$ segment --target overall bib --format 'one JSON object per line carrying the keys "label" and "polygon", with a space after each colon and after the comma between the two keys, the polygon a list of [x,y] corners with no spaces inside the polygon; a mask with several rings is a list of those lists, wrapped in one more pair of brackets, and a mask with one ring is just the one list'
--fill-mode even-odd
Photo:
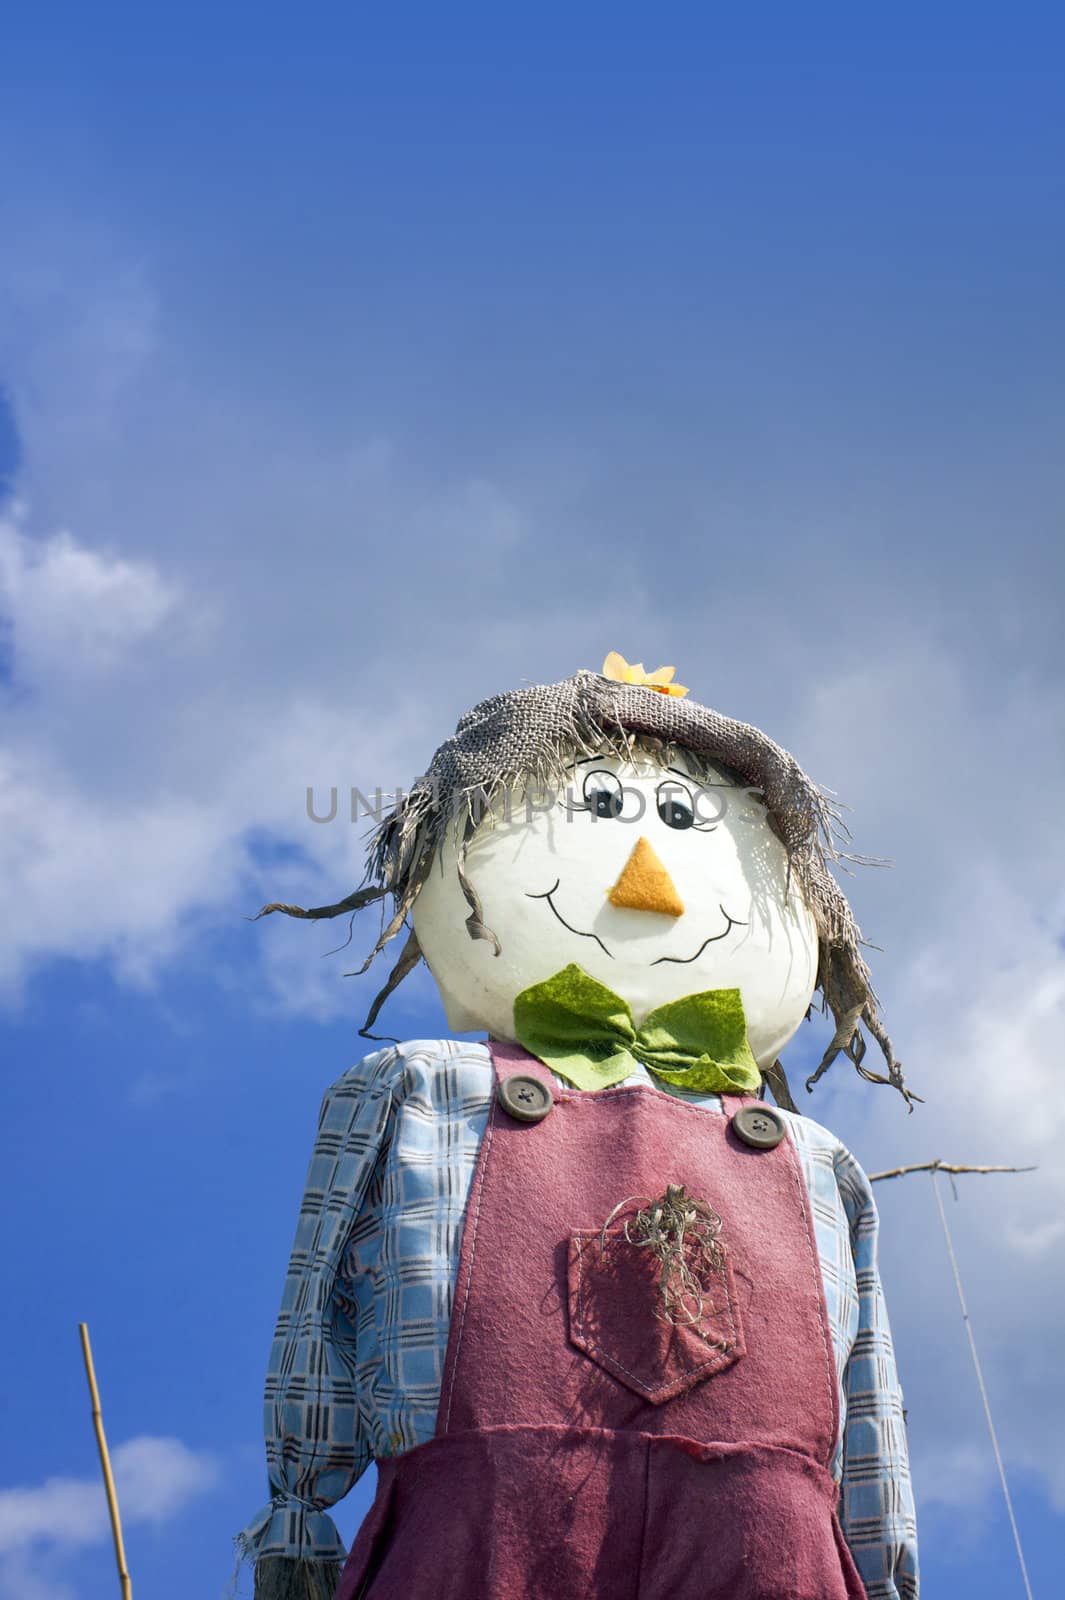
{"label": "overall bib", "polygon": [[[546,1067],[516,1045],[491,1045],[497,1080],[518,1074],[547,1086],[555,1102],[540,1122],[516,1121],[496,1099],[487,1124],[467,1209],[435,1438],[378,1466],[378,1493],[346,1562],[335,1600],[865,1600],[866,1594],[836,1520],[838,1492],[829,1470],[839,1424],[835,1366],[807,1190],[790,1137],[770,1149],[751,1148],[731,1127],[732,1113],[754,1097],[729,1095],[718,1113],[641,1084],[591,1092],[559,1090]],[[603,1224],[622,1201],[652,1202],[675,1183],[719,1214],[725,1255],[708,1279],[698,1327],[661,1318],[660,1268],[650,1253],[623,1237],[624,1211],[602,1236]]]}

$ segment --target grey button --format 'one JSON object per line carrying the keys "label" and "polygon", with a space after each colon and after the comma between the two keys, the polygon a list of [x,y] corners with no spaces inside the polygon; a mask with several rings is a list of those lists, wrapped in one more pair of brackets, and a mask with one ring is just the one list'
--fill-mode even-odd
{"label": "grey button", "polygon": [[738,1138],[751,1147],[762,1150],[774,1149],[785,1136],[785,1121],[775,1109],[765,1104],[743,1106],[732,1116],[731,1125]]}
{"label": "grey button", "polygon": [[502,1108],[512,1117],[522,1122],[535,1123],[544,1119],[553,1108],[553,1097],[550,1089],[536,1077],[520,1074],[513,1074],[501,1080],[498,1089],[498,1101]]}

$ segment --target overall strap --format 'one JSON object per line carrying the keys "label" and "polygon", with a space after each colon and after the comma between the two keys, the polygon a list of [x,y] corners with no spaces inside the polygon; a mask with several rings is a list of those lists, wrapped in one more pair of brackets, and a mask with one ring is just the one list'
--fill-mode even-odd
{"label": "overall strap", "polygon": [[497,1081],[501,1082],[508,1077],[518,1074],[534,1077],[548,1088],[554,1097],[558,1092],[558,1085],[550,1069],[536,1057],[516,1043],[489,1039],[488,1045]]}

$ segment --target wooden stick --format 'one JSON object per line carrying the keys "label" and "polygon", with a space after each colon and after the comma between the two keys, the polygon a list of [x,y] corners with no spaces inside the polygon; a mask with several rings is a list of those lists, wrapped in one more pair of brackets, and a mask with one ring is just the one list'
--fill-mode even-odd
{"label": "wooden stick", "polygon": [[87,1325],[81,1322],[79,1329],[86,1372],[92,1403],[92,1416],[107,1498],[122,1596],[122,1600],[132,1600],[131,1582],[127,1569],[117,1500],[104,1429]]}
{"label": "wooden stick", "polygon": [[949,1174],[968,1173],[984,1174],[998,1172],[1029,1172],[1038,1169],[1034,1166],[1017,1167],[1011,1166],[980,1166],[954,1165],[937,1160],[928,1163],[899,1167],[882,1172],[870,1175],[870,1182],[889,1179],[915,1172],[930,1171],[941,1171]]}

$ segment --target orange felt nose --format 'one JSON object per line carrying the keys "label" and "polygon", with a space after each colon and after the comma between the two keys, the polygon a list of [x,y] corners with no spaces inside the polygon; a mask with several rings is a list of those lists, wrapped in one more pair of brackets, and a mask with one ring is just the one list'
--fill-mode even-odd
{"label": "orange felt nose", "polygon": [[650,911],[677,917],[684,915],[684,905],[669,874],[647,839],[640,836],[618,880],[608,893],[608,901],[617,907]]}

